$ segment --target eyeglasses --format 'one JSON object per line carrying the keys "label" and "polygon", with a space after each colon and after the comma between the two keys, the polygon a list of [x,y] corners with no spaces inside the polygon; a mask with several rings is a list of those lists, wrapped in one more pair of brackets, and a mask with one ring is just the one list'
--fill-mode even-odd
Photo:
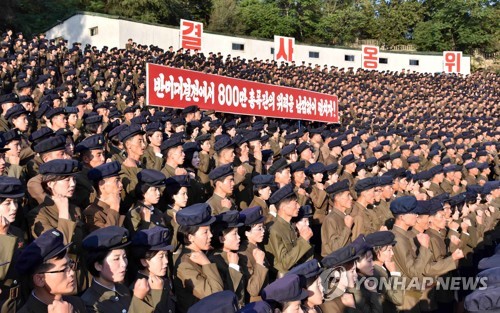
{"label": "eyeglasses", "polygon": [[50,271],[42,272],[39,274],[45,274],[60,273],[72,271],[75,271],[76,269],[76,262],[72,260],[70,260],[67,264],[67,265],[64,269],[55,271]]}

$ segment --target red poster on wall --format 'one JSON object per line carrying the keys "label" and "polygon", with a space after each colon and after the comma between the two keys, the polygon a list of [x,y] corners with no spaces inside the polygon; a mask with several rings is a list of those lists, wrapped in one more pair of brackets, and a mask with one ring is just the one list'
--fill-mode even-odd
{"label": "red poster on wall", "polygon": [[274,36],[274,59],[275,61],[279,61],[292,62],[294,59],[295,42],[295,38],[291,37]]}
{"label": "red poster on wall", "polygon": [[377,46],[371,46],[363,45],[362,48],[362,61],[361,59],[363,69],[373,70],[377,70],[378,69],[379,61],[379,47]]}
{"label": "red poster on wall", "polygon": [[203,27],[203,23],[186,20],[181,19],[180,26],[180,42],[181,40],[180,46],[185,49],[197,50],[201,50],[202,43]]}
{"label": "red poster on wall", "polygon": [[148,105],[178,108],[184,108],[191,105],[197,105],[203,110],[212,110],[234,114],[251,115],[292,119],[317,121],[329,123],[338,123],[339,119],[338,112],[338,101],[337,96],[298,89],[267,84],[181,69],[148,63],[146,71],[147,77],[147,86],[146,99]]}
{"label": "red poster on wall", "polygon": [[443,54],[443,71],[446,73],[459,73],[461,72],[462,52],[460,51],[444,51]]}

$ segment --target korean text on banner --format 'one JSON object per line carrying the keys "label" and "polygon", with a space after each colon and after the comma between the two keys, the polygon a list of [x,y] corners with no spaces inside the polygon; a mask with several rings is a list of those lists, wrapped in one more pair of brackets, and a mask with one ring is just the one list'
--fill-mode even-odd
{"label": "korean text on banner", "polygon": [[185,49],[197,50],[201,50],[202,43],[203,27],[203,23],[186,20],[181,19],[180,26],[180,35],[181,47]]}
{"label": "korean text on banner", "polygon": [[338,101],[337,96],[292,88],[272,85],[181,69],[147,63],[147,105],[183,108],[192,105],[197,105],[203,110],[212,110],[235,114],[263,116],[269,117],[318,121],[337,124],[339,120],[338,111]]}

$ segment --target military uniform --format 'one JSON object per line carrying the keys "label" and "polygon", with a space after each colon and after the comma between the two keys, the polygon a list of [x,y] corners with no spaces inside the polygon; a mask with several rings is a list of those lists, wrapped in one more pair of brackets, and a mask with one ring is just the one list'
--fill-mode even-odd
{"label": "military uniform", "polygon": [[264,218],[265,218],[264,223],[264,225],[268,225],[268,224],[273,222],[275,218],[270,212],[269,208],[266,202],[260,198],[256,196],[255,195],[252,201],[249,206],[250,208],[256,206],[260,206],[262,210]]}
{"label": "military uniform", "polygon": [[433,182],[432,181],[429,187],[429,191],[432,191],[434,197],[442,194],[446,192],[441,187],[441,186]]}
{"label": "military uniform", "polygon": [[385,281],[389,283],[390,288],[386,288],[386,285],[382,283],[379,283],[378,295],[382,304],[383,312],[397,312],[397,306],[401,306],[403,303],[404,291],[402,288],[394,287],[397,276],[390,276],[390,274],[385,267],[381,266],[377,264],[374,264],[374,272],[373,277],[377,279],[378,282]]}
{"label": "military uniform", "polygon": [[347,245],[351,242],[351,229],[345,225],[344,219],[347,214],[340,211],[336,208],[332,207],[331,211],[326,217],[321,228],[322,245],[321,254],[324,257],[333,252]]}
{"label": "military uniform", "polygon": [[260,301],[261,299],[260,295],[263,288],[268,284],[269,280],[268,274],[267,261],[265,261],[265,266],[256,263],[255,259],[253,255],[253,250],[259,247],[253,244],[248,242],[244,242],[240,247],[240,258],[243,258],[242,263],[244,267],[244,273],[248,275],[247,280],[247,284],[245,300],[246,303]]}
{"label": "military uniform", "polygon": [[145,151],[143,156],[143,160],[142,162],[145,166],[145,168],[157,170],[161,170],[163,165],[163,158],[159,156],[154,152],[152,147],[148,146]]}
{"label": "military uniform", "polygon": [[89,206],[95,200],[96,196],[96,192],[91,181],[88,179],[87,174],[91,168],[83,167],[81,172],[77,173],[75,176],[76,181],[76,185],[75,190],[77,190],[71,199],[73,203],[81,208],[85,208]]}
{"label": "military uniform", "polygon": [[350,215],[353,216],[354,222],[352,230],[352,236],[353,240],[362,234],[369,234],[374,232],[378,230],[375,226],[379,224],[375,212],[372,210],[364,207],[358,202],[354,202],[353,209]]}
{"label": "military uniform", "polygon": [[[164,215],[160,210],[154,207],[146,207],[140,200],[137,205],[127,213],[124,223],[125,227],[133,234],[138,231],[144,229],[148,229],[152,228],[156,226],[161,226],[166,227],[167,225],[165,220]],[[141,215],[141,210],[145,207],[152,212],[149,223],[143,219]]]}
{"label": "military uniform", "polygon": [[[162,290],[152,289],[150,291],[139,305],[141,307],[145,307],[144,304],[147,305],[147,313],[152,307],[154,313],[175,313],[175,303],[173,299],[174,297],[173,293],[171,289],[170,283],[167,279],[164,283],[164,286]],[[149,277],[139,272],[137,275],[136,280],[129,286],[132,291],[137,279],[144,279],[148,280]]]}
{"label": "military uniform", "polygon": [[111,209],[108,204],[102,201],[97,197],[83,212],[87,230],[89,233],[97,229],[109,226],[120,226],[120,216],[119,212]]}
{"label": "military uniform", "polygon": [[234,202],[230,209],[222,206],[221,201],[224,199],[218,195],[214,193],[205,203],[209,204],[212,209],[212,213],[214,216],[227,211],[235,208]]}
{"label": "military uniform", "polygon": [[[31,294],[26,303],[18,312],[21,313],[48,313],[48,305],[43,302],[37,298],[34,294]],[[67,302],[72,305],[74,313],[87,313],[92,311],[87,311],[83,302],[79,297],[71,296],[63,296],[61,300]]]}
{"label": "military uniform", "polygon": [[246,264],[242,262],[244,259],[239,259],[238,264],[240,271],[230,266],[227,257],[227,253],[219,250],[209,256],[209,260],[216,265],[221,278],[223,282],[223,289],[233,291],[237,295],[240,306],[244,304],[244,300],[246,285],[246,280],[241,271]]}
{"label": "military uniform", "polygon": [[22,303],[23,295],[21,288],[21,284],[20,275],[15,268],[15,265],[20,254],[25,244],[25,235],[22,230],[10,224],[7,234],[3,235],[0,235],[0,262],[11,262],[0,267],[0,287],[1,291],[0,298],[0,313],[14,312],[20,308]]}
{"label": "military uniform", "polygon": [[120,177],[122,181],[123,186],[122,195],[122,202],[120,208],[120,213],[124,216],[136,201],[135,192],[135,188],[138,182],[137,175],[142,169],[142,166],[133,167],[129,167],[122,164],[120,173]]}

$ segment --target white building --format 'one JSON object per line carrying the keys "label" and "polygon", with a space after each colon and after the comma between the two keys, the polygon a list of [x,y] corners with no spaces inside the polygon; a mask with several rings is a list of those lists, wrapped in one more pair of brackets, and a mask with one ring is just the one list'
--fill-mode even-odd
{"label": "white building", "polygon": [[[155,45],[166,50],[170,46],[179,47],[180,32],[178,27],[141,23],[115,16],[85,12],[79,12],[48,30],[46,34],[48,39],[62,37],[70,42],[79,42],[102,48],[103,46],[123,48],[130,37],[139,44]],[[243,58],[250,59],[256,57],[263,60],[273,59],[274,47],[274,41],[224,35],[204,32],[202,42],[202,52],[221,52],[224,56],[229,54]],[[307,63],[332,66],[343,68],[353,67],[357,68],[361,67],[361,50],[342,48],[330,46],[315,46],[296,44],[294,56],[296,64]],[[443,53],[397,52],[380,51],[378,71],[396,71],[407,70],[426,73],[442,72],[444,64]],[[470,56],[463,55],[460,69],[460,74],[470,74]]]}

